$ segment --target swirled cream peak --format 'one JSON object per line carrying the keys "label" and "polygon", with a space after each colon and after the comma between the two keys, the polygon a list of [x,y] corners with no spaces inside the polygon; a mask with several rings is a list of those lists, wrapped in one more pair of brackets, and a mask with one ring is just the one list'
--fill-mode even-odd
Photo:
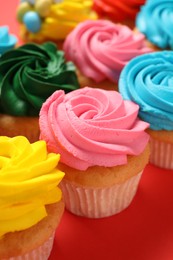
{"label": "swirled cream peak", "polygon": [[64,46],[65,55],[67,59],[73,61],[75,64],[84,75],[92,79],[96,82],[100,82],[108,78],[110,81],[117,82],[120,73],[122,69],[127,63],[130,60],[134,57],[151,51],[145,44],[144,35],[140,33],[139,34],[135,33],[129,28],[126,26],[118,24],[115,24],[107,20],[99,20],[95,21],[86,21],[78,25],[67,37],[65,41]]}
{"label": "swirled cream peak", "polygon": [[107,17],[114,21],[119,22],[123,22],[124,20],[131,19],[135,19],[136,15],[139,11],[140,10],[140,6],[144,4],[145,2],[145,0],[101,0],[94,0],[94,10],[98,13],[100,17]]}
{"label": "swirled cream peak", "polygon": [[41,131],[41,138],[47,142],[48,150],[51,151],[61,153],[61,161],[67,165],[80,170],[84,170],[91,166],[101,166],[110,167],[118,165],[126,164],[127,160],[127,155],[136,155],[141,153],[144,149],[149,139],[148,135],[144,130],[148,127],[148,123],[143,122],[137,118],[138,110],[139,106],[129,101],[124,101],[119,93],[115,91],[108,91],[100,89],[95,89],[87,87],[66,94],[62,91],[57,91],[52,94],[43,105],[40,112],[40,118],[39,122]]}
{"label": "swirled cream peak", "polygon": [[0,55],[4,53],[9,50],[14,48],[17,42],[18,41],[16,36],[12,34],[9,33],[9,28],[6,26],[0,26]]}
{"label": "swirled cream peak", "polygon": [[66,62],[63,51],[58,51],[56,45],[50,42],[41,45],[29,43],[4,53],[0,58],[0,112],[3,113],[18,116],[38,116],[42,103],[56,90],[62,89],[68,92],[79,87],[74,65],[70,62]]}
{"label": "swirled cream peak", "polygon": [[21,2],[17,10],[17,16],[18,20],[24,27],[28,31],[30,40],[38,39],[43,40],[49,39],[52,40],[62,40],[66,37],[69,32],[75,28],[78,23],[88,19],[93,20],[97,19],[97,13],[92,9],[93,1],[91,0],[66,0],[62,1],[46,0],[37,0],[32,5],[29,1]]}
{"label": "swirled cream peak", "polygon": [[144,33],[147,39],[159,48],[166,49],[168,48],[173,49],[173,35],[172,31],[173,25],[173,1],[171,0],[150,0],[152,1],[147,1],[145,5],[143,6],[142,6],[141,10],[137,16],[136,23],[137,28],[143,33]]}
{"label": "swirled cream peak", "polygon": [[30,144],[28,140],[24,137],[20,136],[12,138],[6,137],[0,137],[0,212],[0,237],[9,232],[19,231],[24,230],[36,224],[47,215],[45,205],[55,203],[61,199],[61,191],[57,186],[65,174],[57,169],[57,165],[59,161],[60,155],[47,152],[46,144],[44,141],[40,141]]}
{"label": "swirled cream peak", "polygon": [[145,121],[150,123],[150,128],[156,130],[173,130],[173,51],[161,51],[148,54],[145,54],[135,58],[128,63],[123,70],[120,76],[119,85],[119,90],[122,95],[124,99],[131,100],[138,104],[140,108],[139,112],[139,116]]}

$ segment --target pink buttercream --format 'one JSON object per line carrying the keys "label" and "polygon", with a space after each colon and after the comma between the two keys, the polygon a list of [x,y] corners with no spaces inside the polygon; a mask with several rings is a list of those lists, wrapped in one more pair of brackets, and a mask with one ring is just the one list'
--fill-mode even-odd
{"label": "pink buttercream", "polygon": [[145,39],[144,35],[140,33],[136,33],[126,26],[125,25],[115,24],[110,21],[106,20],[98,20],[94,21],[86,21],[79,24],[67,37],[63,46],[67,60],[73,61],[83,74],[83,75],[92,79],[96,82],[100,82],[108,78],[110,81],[117,82],[120,73],[122,69],[127,63],[128,61],[137,56],[146,53],[153,51],[146,46]]}
{"label": "pink buttercream", "polygon": [[40,111],[40,117],[39,121],[41,134],[40,138],[46,141],[48,146],[49,151],[61,154],[61,161],[67,165],[80,170],[84,170],[91,166],[96,166],[94,165],[109,167],[126,164],[127,162],[127,155],[138,155],[143,151],[149,139],[148,135],[144,130],[149,126],[148,123],[142,121],[137,118],[139,106],[130,101],[124,101],[119,93],[115,91],[108,91],[100,89],[95,89],[86,87],[66,94],[61,90],[54,92],[43,105]]}

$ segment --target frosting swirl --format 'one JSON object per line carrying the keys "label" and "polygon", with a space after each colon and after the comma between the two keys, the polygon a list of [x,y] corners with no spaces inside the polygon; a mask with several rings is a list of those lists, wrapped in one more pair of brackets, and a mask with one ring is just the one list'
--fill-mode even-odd
{"label": "frosting swirl", "polygon": [[110,81],[117,82],[120,73],[122,69],[128,61],[134,57],[150,51],[152,50],[145,46],[144,36],[141,34],[135,34],[131,29],[124,25],[116,24],[106,20],[99,20],[95,21],[86,21],[78,25],[67,37],[64,44],[64,49],[67,60],[72,60],[84,75],[92,79],[96,82],[100,82],[108,78]]}
{"label": "frosting swirl", "polygon": [[9,34],[9,30],[7,26],[1,26],[0,29],[0,55],[4,53],[9,50],[14,48],[17,42],[18,41],[16,36],[12,34]]}
{"label": "frosting swirl", "polygon": [[120,76],[119,85],[119,90],[125,99],[133,101],[138,104],[140,108],[139,112],[139,116],[145,121],[150,123],[150,128],[154,130],[173,130],[173,68],[173,51],[163,51],[161,52],[156,52],[148,54],[145,54],[135,58],[128,63],[123,70]]}
{"label": "frosting swirl", "polygon": [[143,151],[148,141],[148,135],[144,130],[148,127],[148,123],[143,122],[137,118],[138,110],[138,105],[135,104],[129,101],[124,101],[119,93],[115,91],[108,91],[100,89],[95,89],[87,87],[73,91],[65,95],[63,91],[57,91],[52,94],[43,105],[40,112],[40,117],[39,121],[41,133],[41,139],[45,140],[50,151],[61,153],[61,161],[69,166],[80,170],[84,170],[91,166],[102,166],[109,167],[126,164],[127,160],[127,155],[138,155]]}
{"label": "frosting swirl", "polygon": [[94,9],[100,16],[101,17],[107,17],[114,21],[118,22],[122,22],[127,19],[134,19],[139,11],[141,4],[142,6],[145,2],[145,0],[101,0],[94,0]]}
{"label": "frosting swirl", "polygon": [[168,48],[173,49],[173,35],[172,31],[173,23],[173,1],[171,0],[153,0],[151,1],[147,1],[145,5],[141,8],[141,10],[137,16],[136,23],[136,25],[139,30],[140,31],[145,34],[147,39],[155,45],[159,47],[160,48],[164,49]]}
{"label": "frosting swirl", "polygon": [[6,137],[0,137],[0,215],[0,237],[9,232],[19,231],[24,230],[36,224],[47,215],[45,205],[54,203],[60,201],[62,196],[61,191],[57,186],[65,174],[58,169],[57,166],[60,156],[59,154],[47,153],[46,143],[44,141],[40,141],[30,144],[28,140],[24,137],[20,136],[12,138]]}
{"label": "frosting swirl", "polygon": [[64,40],[68,33],[74,29],[78,23],[88,19],[93,20],[97,19],[97,14],[92,8],[93,4],[93,0],[67,0],[63,1],[43,0],[38,0],[32,4],[27,1],[27,3],[21,3],[17,10],[17,18],[19,22],[23,25],[25,30],[28,32],[30,40],[38,40],[43,41],[47,39],[54,40]]}
{"label": "frosting swirl", "polygon": [[68,92],[79,87],[74,65],[70,62],[66,62],[64,58],[64,54],[62,51],[58,51],[56,47],[53,43],[48,42],[42,45],[37,45],[32,43],[24,45],[13,50],[7,52],[0,57],[0,111],[3,113],[19,116],[38,116],[42,104],[55,90],[62,89]]}

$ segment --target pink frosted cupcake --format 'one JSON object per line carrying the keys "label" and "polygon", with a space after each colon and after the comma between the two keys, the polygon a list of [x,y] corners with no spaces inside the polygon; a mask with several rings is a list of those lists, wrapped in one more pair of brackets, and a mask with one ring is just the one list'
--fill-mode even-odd
{"label": "pink frosted cupcake", "polygon": [[63,48],[65,52],[66,59],[74,62],[77,68],[79,82],[81,87],[88,86],[114,90],[117,89],[117,82],[119,78],[120,73],[124,66],[133,58],[142,54],[146,53],[151,52],[151,49],[146,46],[145,39],[144,35],[140,33],[136,33],[126,26],[118,24],[115,24],[107,20],[98,20],[96,21],[86,21],[79,24],[67,37],[64,44]]}
{"label": "pink frosted cupcake", "polygon": [[125,209],[131,202],[136,193],[140,178],[143,170],[149,159],[149,148],[148,144],[149,136],[145,131],[148,126],[148,124],[138,119],[137,115],[139,106],[130,101],[124,101],[119,93],[115,91],[108,91],[100,89],[85,87],[65,95],[64,91],[57,91],[46,100],[41,109],[39,121],[41,134],[41,138],[47,142],[48,150],[57,153],[61,153],[60,170],[67,172],[61,184],[66,207],[69,211],[77,215],[94,218],[99,218],[113,215]]}

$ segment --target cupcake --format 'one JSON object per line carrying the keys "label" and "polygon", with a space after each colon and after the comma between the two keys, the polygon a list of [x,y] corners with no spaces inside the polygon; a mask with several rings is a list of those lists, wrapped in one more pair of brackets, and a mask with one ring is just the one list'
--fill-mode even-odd
{"label": "cupcake", "polygon": [[12,138],[1,136],[0,139],[0,162],[1,166],[0,173],[0,191],[1,189],[0,200],[0,259],[13,260],[24,260],[28,259],[45,260],[49,257],[53,244],[55,231],[60,222],[64,209],[64,204],[62,201],[62,192],[58,186],[64,175],[57,167],[59,161],[60,155],[47,152],[46,142],[42,141],[39,141],[32,144],[23,136],[19,136]]}
{"label": "cupcake", "polygon": [[103,88],[109,90],[113,90],[117,89],[117,82],[119,78],[120,73],[122,69],[127,63],[130,60],[134,57],[151,51],[151,48],[146,47],[144,35],[140,33],[134,33],[131,29],[126,26],[118,24],[115,24],[110,21],[106,20],[98,20],[96,21],[86,21],[78,25],[67,37],[64,43],[63,50],[64,50],[66,59],[72,61],[76,65],[79,82],[81,87],[89,86],[99,88]]}
{"label": "cupcake", "polygon": [[8,26],[0,26],[0,56],[7,51],[14,48],[16,45],[18,40],[16,36],[12,34],[9,33],[9,29]]}
{"label": "cupcake", "polygon": [[98,14],[101,19],[106,18],[111,20],[117,23],[120,23],[125,24],[132,28],[135,26],[135,20],[136,16],[140,9],[141,5],[143,5],[144,4],[146,0],[93,0],[94,2],[93,8]]}
{"label": "cupcake", "polygon": [[171,0],[154,0],[150,1],[148,0],[144,6],[142,6],[141,10],[138,14],[136,20],[136,26],[138,30],[144,34],[151,45],[152,45],[158,49],[173,49],[173,35],[172,31],[173,23],[173,1]]}
{"label": "cupcake", "polygon": [[149,146],[148,144],[149,136],[145,131],[149,124],[142,121],[137,118],[138,110],[138,106],[130,101],[124,101],[119,93],[115,91],[110,91],[94,88],[86,87],[71,92],[67,94],[60,90],[53,93],[46,101],[43,105],[40,111],[39,123],[41,132],[40,139],[45,140],[49,151],[61,154],[60,165],[60,169],[66,173],[61,183],[61,187],[66,208],[74,214],[91,218],[99,218],[111,216],[121,211],[129,206],[136,193],[143,169],[148,162],[149,156]]}
{"label": "cupcake", "polygon": [[39,45],[32,43],[21,46],[5,53],[0,58],[0,131],[0,135],[5,135],[11,137],[19,135],[24,135],[32,142],[33,142],[39,139],[39,132],[38,117],[41,106],[44,101],[56,90],[62,89],[68,92],[79,87],[74,65],[70,62],[66,62],[64,58],[64,54],[62,51],[58,51],[55,44],[49,42],[41,45]]}
{"label": "cupcake", "polygon": [[148,131],[151,137],[150,141],[151,147],[151,151],[150,162],[153,164],[162,168],[173,169],[173,97],[173,51],[160,51],[147,54],[145,54],[135,58],[126,65],[121,74],[119,82],[119,90],[124,99],[133,101],[139,105],[139,117],[150,124]]}
{"label": "cupcake", "polygon": [[88,19],[93,20],[97,19],[97,14],[92,9],[93,4],[92,0],[64,0],[66,1],[58,0],[41,0],[33,1],[25,0],[20,3],[17,9],[17,19],[21,26],[20,30],[22,39],[25,41],[33,41],[39,43],[51,40],[57,43],[60,49],[64,40],[67,35],[75,28],[78,23]]}

